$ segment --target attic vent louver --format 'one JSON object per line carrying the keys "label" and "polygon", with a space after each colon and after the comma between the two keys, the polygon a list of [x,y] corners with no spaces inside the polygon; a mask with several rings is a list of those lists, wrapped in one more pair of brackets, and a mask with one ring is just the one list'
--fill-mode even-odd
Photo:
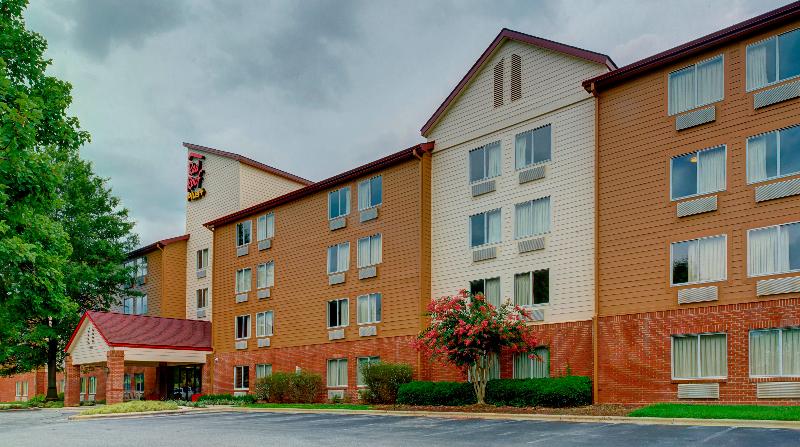
{"label": "attic vent louver", "polygon": [[504,66],[504,59],[502,59],[494,66],[494,107],[498,107],[503,105],[503,88]]}
{"label": "attic vent louver", "polygon": [[520,99],[522,96],[522,64],[521,57],[516,54],[512,54],[511,61],[511,100],[514,101]]}

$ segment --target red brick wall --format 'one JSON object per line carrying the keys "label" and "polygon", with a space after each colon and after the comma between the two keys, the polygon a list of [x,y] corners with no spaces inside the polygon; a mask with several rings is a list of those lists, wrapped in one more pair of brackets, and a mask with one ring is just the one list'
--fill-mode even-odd
{"label": "red brick wall", "polygon": [[786,401],[756,399],[756,383],[760,381],[788,381],[800,379],[749,379],[749,330],[800,325],[800,299],[786,299],[710,307],[699,307],[676,310],[604,317],[599,319],[599,401],[603,403],[643,403],[677,401],[677,383],[695,383],[703,381],[672,381],[671,376],[671,335],[711,332],[727,332],[728,366],[728,377],[720,382],[720,400],[712,402],[736,403],[781,404],[785,403],[800,404],[800,400]]}
{"label": "red brick wall", "polygon": [[[16,382],[20,381],[24,382],[28,382],[28,398],[31,398],[38,394],[46,394],[47,390],[47,377],[46,368],[41,368],[39,371],[13,375],[8,377],[0,377],[0,402],[6,402],[15,401],[16,391]],[[60,382],[64,377],[63,372],[58,372],[56,376],[56,383],[58,392],[64,392],[60,387]]]}

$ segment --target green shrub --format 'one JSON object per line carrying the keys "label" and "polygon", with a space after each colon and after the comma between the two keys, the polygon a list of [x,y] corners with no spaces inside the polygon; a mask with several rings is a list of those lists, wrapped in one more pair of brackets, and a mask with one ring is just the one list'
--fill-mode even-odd
{"label": "green shrub", "polygon": [[197,401],[207,405],[242,405],[252,403],[254,403],[256,399],[254,395],[248,395],[234,396],[230,394],[210,394],[206,395],[201,395]]}
{"label": "green shrub", "polygon": [[32,397],[27,401],[27,406],[32,407],[43,407],[46,401],[46,397],[44,394],[40,394]]}
{"label": "green shrub", "polygon": [[302,371],[298,373],[288,373],[276,372],[267,377],[259,379],[256,384],[255,393],[254,397],[261,401],[265,401],[273,403],[309,403],[316,402],[323,389],[323,381],[320,375]]}
{"label": "green shrub", "polygon": [[369,403],[382,404],[392,404],[396,403],[398,390],[401,385],[411,382],[412,378],[412,369],[410,365],[399,363],[389,363],[377,362],[375,363],[368,363],[361,365],[361,374],[367,387],[361,394],[362,399]]}
{"label": "green shrub", "polygon": [[64,392],[62,392],[57,394],[57,400],[60,401],[64,401]]}
{"label": "green shrub", "polygon": [[564,376],[566,377],[530,379],[502,379],[490,380],[487,385],[486,394],[487,403],[500,406],[532,407],[536,406],[555,407],[565,407],[587,405],[591,404],[592,398],[592,387],[590,378],[581,376]]}
{"label": "green shrub", "polygon": [[430,382],[416,381],[400,385],[397,396],[397,403],[407,405],[448,406],[456,406],[476,404],[476,397],[472,384],[460,382]]}

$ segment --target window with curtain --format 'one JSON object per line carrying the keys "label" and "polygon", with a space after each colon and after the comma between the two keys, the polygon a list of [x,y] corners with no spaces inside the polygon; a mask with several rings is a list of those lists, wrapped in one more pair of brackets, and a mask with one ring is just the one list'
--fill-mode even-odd
{"label": "window with curtain", "polygon": [[501,172],[502,155],[501,150],[501,144],[499,140],[481,147],[474,149],[469,152],[469,164],[470,182],[477,182],[499,176]]}
{"label": "window with curtain", "polygon": [[545,378],[550,377],[550,353],[548,347],[537,347],[532,351],[533,357],[532,359],[530,353],[515,354],[513,364],[513,377],[516,379]]}
{"label": "window with curtain", "polygon": [[515,239],[525,238],[550,232],[550,197],[544,197],[515,205]]}
{"label": "window with curtain", "polygon": [[270,364],[256,364],[256,379],[262,379],[268,377],[272,375],[272,365]]}
{"label": "window with curtain", "polygon": [[328,328],[343,327],[349,325],[349,299],[339,299],[328,301],[327,306],[327,312]]}
{"label": "window with curtain", "polygon": [[671,158],[671,196],[672,200],[726,190],[726,146],[720,146]]}
{"label": "window with curtain", "polygon": [[748,230],[748,270],[749,276],[757,276],[791,272],[800,270],[800,223],[792,223],[756,229]]}
{"label": "window with curtain", "polygon": [[80,392],[81,394],[85,394],[87,390],[87,386],[86,377],[81,377],[80,380]]}
{"label": "window with curtain", "polygon": [[747,174],[748,182],[752,183],[800,173],[800,126],[795,126],[752,137],[747,140]]}
{"label": "window with curtain", "polygon": [[750,331],[749,353],[750,357],[750,376],[800,376],[800,328],[780,328],[776,329],[754,330]]}
{"label": "window with curtain", "polygon": [[520,133],[515,136],[515,165],[516,169],[521,169],[532,165],[549,161],[551,158],[551,125],[548,125],[535,129]]}
{"label": "window with curtain", "polygon": [[88,392],[91,396],[92,395],[96,394],[97,381],[97,377],[93,376],[90,376],[88,382]]}
{"label": "window with curtain", "polygon": [[132,297],[127,297],[123,299],[123,313],[126,314],[133,314],[134,308],[134,298]]}
{"label": "window with curtain", "polygon": [[143,391],[144,393],[144,373],[135,373],[133,378],[134,380],[134,391],[142,393]]}
{"label": "window with curtain", "polygon": [[378,176],[362,181],[358,184],[358,203],[360,211],[380,205],[382,202],[382,176]]}
{"label": "window with curtain", "polygon": [[144,296],[134,297],[134,307],[132,313],[136,315],[143,315],[147,313],[148,309],[148,299],[147,295],[142,295]]}
{"label": "window with curtain", "polygon": [[748,91],[758,89],[800,75],[800,30],[793,30],[748,46],[746,57],[746,83]]}
{"label": "window with curtain", "polygon": [[274,286],[274,260],[269,262],[260,264],[257,267],[257,289],[269,288]]}
{"label": "window with curtain", "polygon": [[483,294],[487,302],[495,306],[500,306],[501,302],[500,277],[495,278],[481,279],[478,280],[470,281],[470,293],[474,295]]}
{"label": "window with curtain", "polygon": [[382,261],[382,234],[377,234],[375,235],[366,237],[358,240],[358,268],[360,268],[380,264]]}
{"label": "window with curtain", "polygon": [[726,280],[726,235],[715,236],[674,243],[671,246],[671,285],[679,285]]}
{"label": "window with curtain", "polygon": [[264,311],[256,314],[256,336],[260,337],[273,336],[273,311]]}
{"label": "window with curtain", "polygon": [[332,274],[347,271],[349,268],[349,260],[350,248],[349,241],[328,247],[328,274]]}
{"label": "window with curtain", "polygon": [[126,374],[124,375],[123,384],[123,390],[126,392],[130,392],[131,390],[132,379],[133,375],[131,374]]}
{"label": "window with curtain", "polygon": [[549,303],[549,269],[545,269],[535,271],[516,274],[514,278],[514,304],[521,306],[530,306],[536,304],[545,304]]}
{"label": "window with curtain", "polygon": [[366,365],[374,364],[380,362],[380,357],[376,356],[372,356],[368,357],[359,357],[357,360],[357,368],[358,366],[357,375],[357,386],[367,386],[364,380],[362,368]]}
{"label": "window with curtain", "polygon": [[238,339],[246,339],[250,338],[250,315],[242,315],[235,317],[235,337],[238,341]]}
{"label": "window with curtain", "polygon": [[494,210],[481,213],[470,216],[470,241],[471,247],[475,247],[483,245],[497,243],[501,241],[501,209]]}
{"label": "window with curtain", "polygon": [[208,267],[208,249],[197,250],[197,254],[196,265],[197,270],[204,269]]}
{"label": "window with curtain", "polygon": [[274,238],[274,213],[269,213],[258,217],[257,224],[257,237],[258,241],[262,241],[268,239]]}
{"label": "window with curtain", "polygon": [[244,390],[249,389],[249,366],[246,365],[242,366],[234,366],[234,389],[240,390]]}
{"label": "window with curtain", "polygon": [[727,341],[726,334],[699,334],[695,335],[672,335],[672,375],[674,379],[727,378]]}
{"label": "window with curtain", "polygon": [[[488,378],[489,380],[496,379],[500,379],[501,373],[500,360],[498,355],[493,355],[489,357]],[[470,366],[467,370],[467,378],[468,382],[472,382],[472,378],[475,373],[475,368]]]}
{"label": "window with curtain", "polygon": [[248,220],[236,224],[236,235],[237,247],[248,245],[251,241],[251,233],[252,221]]}
{"label": "window with curtain", "polygon": [[668,81],[668,102],[669,114],[673,115],[722,100],[724,96],[724,57],[720,55],[715,57],[670,73]]}
{"label": "window with curtain", "polygon": [[235,289],[236,294],[249,292],[251,289],[251,268],[244,268],[236,271],[236,291]]}
{"label": "window with curtain", "polygon": [[329,220],[348,215],[350,211],[350,187],[344,187],[329,193],[328,201],[329,209]]}
{"label": "window with curtain", "polygon": [[200,309],[205,309],[208,305],[208,288],[202,288],[196,290],[196,294],[197,308]]}
{"label": "window with curtain", "polygon": [[381,321],[381,304],[382,297],[380,293],[370,293],[372,294],[362,295],[357,298],[357,324],[367,324],[376,323]]}
{"label": "window with curtain", "polygon": [[347,359],[329,359],[327,363],[327,387],[346,387],[348,383],[347,370]]}

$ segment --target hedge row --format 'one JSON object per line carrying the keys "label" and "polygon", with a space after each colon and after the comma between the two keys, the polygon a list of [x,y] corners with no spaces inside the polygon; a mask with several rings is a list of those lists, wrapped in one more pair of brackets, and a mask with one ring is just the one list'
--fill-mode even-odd
{"label": "hedge row", "polygon": [[203,394],[198,398],[198,402],[210,405],[234,405],[254,403],[256,399],[255,396],[249,395],[234,396],[230,394]]}
{"label": "hedge row", "polygon": [[[538,406],[553,407],[563,407],[589,405],[592,400],[592,388],[590,378],[581,376],[565,376],[567,377],[530,379],[495,379],[488,382],[486,390],[486,403],[501,406],[532,407]],[[400,386],[396,403],[407,405],[443,406],[457,406],[475,404],[476,400],[472,384],[457,382],[412,382]]]}

